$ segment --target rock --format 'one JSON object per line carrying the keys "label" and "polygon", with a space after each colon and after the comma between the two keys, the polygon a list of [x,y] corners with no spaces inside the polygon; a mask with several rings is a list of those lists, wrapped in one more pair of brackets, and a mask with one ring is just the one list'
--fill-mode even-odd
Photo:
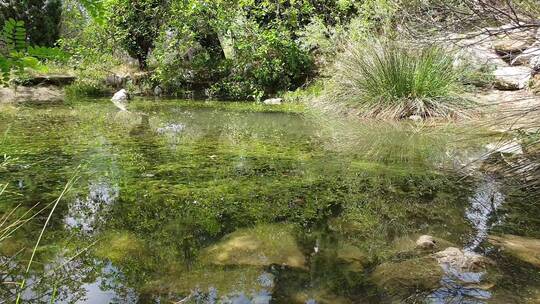
{"label": "rock", "polygon": [[125,231],[118,231],[105,234],[103,238],[96,246],[95,251],[97,256],[108,259],[114,263],[131,260],[131,259],[135,260],[145,252],[144,243],[132,233]]}
{"label": "rock", "polygon": [[130,75],[126,75],[110,74],[112,75],[108,75],[105,79],[105,84],[108,86],[116,88],[120,88],[125,86],[130,79]]}
{"label": "rock", "polygon": [[23,85],[28,86],[56,86],[61,87],[69,85],[76,81],[76,76],[66,75],[56,75],[52,74],[50,75],[42,75],[32,76],[28,79],[25,79]]}
{"label": "rock", "polygon": [[115,93],[110,101],[125,102],[131,99],[128,93],[125,89],[121,89],[121,90]]}
{"label": "rock", "polygon": [[437,260],[440,265],[445,269],[452,269],[459,272],[462,271],[481,271],[487,268],[487,266],[494,264],[491,260],[483,256],[470,251],[464,251],[460,249],[453,247],[449,247],[442,251],[438,252],[433,255]]}
{"label": "rock", "polygon": [[367,259],[365,254],[357,247],[349,244],[341,244],[337,250],[336,254],[336,258],[346,264],[349,271],[356,272],[360,272],[364,270],[364,265]]}
{"label": "rock", "polygon": [[534,70],[539,70],[540,68],[540,43],[532,46],[523,51],[523,52],[512,59],[511,64],[514,65],[524,65],[528,66]]}
{"label": "rock", "polygon": [[525,49],[536,41],[537,33],[535,29],[525,29],[522,27],[516,27],[517,24],[511,23],[496,27],[490,27],[483,30],[490,33],[490,37],[491,43],[494,49],[499,51],[521,51]]}
{"label": "rock", "polygon": [[163,88],[162,90],[161,85],[160,87],[159,85],[155,87],[154,90],[154,96],[161,97],[163,93]]}
{"label": "rock", "polygon": [[540,49],[537,54],[536,52],[529,60],[529,67],[530,67],[535,71],[537,72],[540,71]]}
{"label": "rock", "polygon": [[127,103],[130,99],[128,92],[124,89],[121,90],[115,93],[111,100],[116,107],[123,111],[127,111]]}
{"label": "rock", "polygon": [[394,255],[407,256],[413,255],[415,256],[419,254],[424,255],[438,251],[443,250],[441,249],[454,246],[456,245],[443,239],[435,237],[428,235],[417,236],[415,235],[399,237],[398,239],[394,240],[393,245],[394,249],[392,251]]}
{"label": "rock", "polygon": [[436,259],[428,255],[427,257],[417,258],[394,263],[384,263],[376,267],[372,275],[372,280],[378,287],[383,289],[392,296],[403,296],[420,291],[428,291],[433,290],[439,287],[441,279],[444,274]]}
{"label": "rock", "polygon": [[45,103],[60,102],[64,101],[65,97],[64,92],[60,88],[52,86],[46,87],[24,87],[20,86],[15,89],[11,88],[0,88],[0,103],[13,103],[22,102]]}
{"label": "rock", "polygon": [[497,52],[503,55],[514,53],[520,53],[530,47],[534,42],[534,38],[530,37],[523,39],[519,39],[519,37],[508,37],[506,38],[500,39],[493,42],[493,49]]}
{"label": "rock", "polygon": [[264,104],[269,105],[278,105],[282,104],[283,100],[282,98],[270,98],[272,99],[267,99],[263,101]]}
{"label": "rock", "polygon": [[495,246],[502,248],[503,252],[507,253],[521,260],[537,267],[540,267],[540,239],[529,238],[505,234],[507,235],[495,236],[489,236],[488,241]]}
{"label": "rock", "polygon": [[412,115],[408,117],[408,119],[413,121],[415,122],[419,122],[423,121],[423,118],[419,115]]}
{"label": "rock", "polygon": [[526,87],[532,75],[533,70],[531,68],[522,66],[518,66],[512,67],[508,66],[506,67],[499,67],[494,71],[495,81],[495,87],[501,90],[517,90],[522,89]]}
{"label": "rock", "polygon": [[[456,42],[457,46],[459,50],[456,53],[454,62],[454,66],[458,67],[465,66],[470,66],[475,70],[480,70],[486,67],[504,67],[509,65],[494,51],[489,42],[490,37],[486,35],[471,35],[475,38],[470,38],[458,36],[453,38]],[[450,48],[455,48],[456,45],[449,45]]]}
{"label": "rock", "polygon": [[[535,74],[537,75],[534,75],[530,82],[530,88],[531,92],[538,95],[539,93],[540,95],[540,74]],[[540,65],[540,60],[539,61],[539,67]],[[540,57],[538,58],[540,59]]]}
{"label": "rock", "polygon": [[431,249],[435,248],[436,244],[436,242],[432,236],[426,235],[421,235],[416,242],[416,248],[422,250]]}
{"label": "rock", "polygon": [[162,266],[162,274],[144,282],[143,290],[148,291],[154,294],[199,294],[199,296],[206,296],[213,294],[216,298],[216,302],[195,302],[189,301],[185,303],[231,303],[227,299],[236,298],[240,293],[248,298],[246,302],[237,302],[233,301],[232,303],[267,303],[269,302],[257,302],[261,296],[271,294],[274,288],[275,282],[274,276],[260,267],[220,267],[204,265],[195,265],[191,268],[187,269],[180,263],[169,263]]}
{"label": "rock", "polygon": [[335,295],[331,291],[323,289],[315,289],[310,290],[303,290],[292,295],[291,296],[287,303],[294,304],[348,304],[352,303],[352,301],[342,296]]}
{"label": "rock", "polygon": [[241,229],[226,236],[217,244],[206,249],[202,259],[216,265],[243,265],[258,266],[281,265],[296,268],[305,268],[306,260],[295,240],[292,226],[283,224],[261,225],[248,229]]}

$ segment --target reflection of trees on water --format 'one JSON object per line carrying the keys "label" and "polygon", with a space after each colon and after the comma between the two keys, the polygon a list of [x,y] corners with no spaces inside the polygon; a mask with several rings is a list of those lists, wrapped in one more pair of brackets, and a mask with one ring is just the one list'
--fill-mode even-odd
{"label": "reflection of trees on water", "polygon": [[[86,283],[94,281],[105,264],[95,261],[88,253],[83,253],[75,259],[71,260],[67,257],[61,256],[56,257],[54,262],[43,264],[34,263],[32,274],[27,278],[25,290],[22,293],[22,303],[49,303],[54,291],[55,295],[56,303],[72,303],[85,298],[87,294]],[[2,275],[2,282],[20,282],[26,277],[24,276],[27,260],[23,259],[22,262],[10,263],[9,267],[6,273]],[[17,296],[19,285],[11,284],[0,284],[0,297],[4,302],[0,301],[0,303],[14,303]]]}

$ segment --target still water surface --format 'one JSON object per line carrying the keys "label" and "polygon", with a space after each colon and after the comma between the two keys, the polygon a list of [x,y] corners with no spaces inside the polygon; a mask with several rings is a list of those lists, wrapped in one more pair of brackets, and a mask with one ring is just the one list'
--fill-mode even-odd
{"label": "still water surface", "polygon": [[[131,105],[130,112],[120,112],[105,99],[44,106],[4,106],[0,110],[1,153],[11,158],[0,171],[0,183],[9,185],[0,198],[0,214],[7,214],[20,204],[14,215],[21,215],[39,201],[43,207],[56,199],[69,179],[76,175],[76,183],[60,201],[37,252],[21,297],[28,303],[86,303],[522,303],[535,303],[540,297],[540,275],[537,269],[497,250],[485,241],[489,234],[509,233],[539,238],[538,211],[527,209],[527,203],[534,199],[520,193],[519,188],[476,165],[464,169],[462,165],[483,154],[490,139],[475,128],[446,126],[428,127],[410,124],[364,123],[341,121],[337,118],[324,119],[297,105],[266,107],[252,104],[138,100]],[[21,282],[36,238],[48,215],[49,208],[0,244],[0,303],[13,303],[17,293],[15,282]],[[426,258],[414,248],[414,241],[421,234],[430,234],[453,246],[489,257],[496,263],[489,271],[457,273],[436,264],[410,262]]]}

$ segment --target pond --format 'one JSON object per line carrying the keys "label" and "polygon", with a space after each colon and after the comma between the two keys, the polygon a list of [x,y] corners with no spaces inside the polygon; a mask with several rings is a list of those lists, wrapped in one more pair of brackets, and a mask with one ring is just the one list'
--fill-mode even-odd
{"label": "pond", "polygon": [[[481,168],[478,162],[464,166],[473,160],[485,158],[485,145],[496,138],[480,128],[463,125],[424,126],[411,122],[401,123],[361,122],[320,115],[298,104],[274,106],[246,103],[204,102],[173,100],[135,100],[127,112],[118,111],[108,100],[82,100],[56,105],[5,105],[0,108],[1,153],[5,159],[0,171],[0,183],[8,186],[0,198],[0,215],[13,219],[45,209],[0,243],[0,303],[14,303],[19,293],[17,283],[27,278],[21,295],[22,303],[402,303],[536,303],[540,297],[540,274],[538,269],[498,249],[485,240],[492,234],[511,234],[540,238],[539,210],[526,207],[532,200],[515,184]],[[438,239],[435,252],[453,246],[489,259],[489,270],[457,271],[438,265],[430,253],[419,252],[414,241],[426,233]],[[60,197],[27,275],[26,270],[33,248],[55,200]],[[64,195],[60,193],[71,179],[73,184]]]}

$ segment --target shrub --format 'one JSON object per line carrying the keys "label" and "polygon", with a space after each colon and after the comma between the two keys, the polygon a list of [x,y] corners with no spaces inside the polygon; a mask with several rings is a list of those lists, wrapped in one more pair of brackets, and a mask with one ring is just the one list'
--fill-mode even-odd
{"label": "shrub", "polygon": [[305,51],[301,50],[296,42],[291,38],[291,34],[285,29],[261,29],[256,26],[252,26],[241,35],[237,35],[234,40],[233,48],[234,56],[229,63],[228,75],[216,83],[213,88],[218,96],[224,96],[236,99],[257,99],[289,89],[295,89],[302,85],[313,73],[313,62],[311,56]]}
{"label": "shrub", "polygon": [[337,58],[335,66],[335,75],[332,80],[325,96],[333,100],[349,102],[358,107],[364,115],[373,117],[402,118],[417,115],[424,117],[449,117],[464,114],[464,109],[468,101],[458,97],[456,93],[459,87],[458,74],[453,65],[453,58],[440,48],[431,46],[416,48],[400,45],[396,42],[387,42],[375,41],[364,46],[357,42],[352,44]]}

